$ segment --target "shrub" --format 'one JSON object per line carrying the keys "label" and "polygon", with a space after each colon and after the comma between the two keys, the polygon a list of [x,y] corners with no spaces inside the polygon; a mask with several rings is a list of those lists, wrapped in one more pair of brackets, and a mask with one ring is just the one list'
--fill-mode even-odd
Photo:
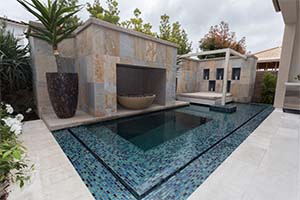
{"label": "shrub", "polygon": [[10,93],[17,90],[24,89],[32,88],[32,81],[31,76],[32,78],[31,68],[29,62],[29,51],[27,46],[25,47],[19,44],[21,40],[14,37],[13,33],[6,31],[5,25],[3,22],[0,28],[0,65],[1,85],[2,83],[1,90],[2,94],[5,93]]}
{"label": "shrub", "polygon": [[32,74],[30,65],[29,60],[29,50],[28,46],[24,46],[20,45],[20,39],[18,39],[10,32],[6,31],[5,23],[0,21],[0,83],[1,87],[0,96],[0,101],[8,102],[14,106],[16,111],[25,114],[25,110],[29,107],[35,107],[33,98],[32,83]]}
{"label": "shrub", "polygon": [[23,187],[25,181],[30,179],[30,177],[28,172],[32,170],[34,166],[28,166],[28,161],[26,157],[26,149],[21,143],[18,139],[18,135],[22,133],[22,125],[23,115],[19,114],[15,116],[11,116],[14,111],[10,105],[1,103],[0,106],[0,188],[2,189],[0,193],[0,199],[4,199],[8,196],[5,190],[7,186],[7,183],[15,182],[19,183],[20,187]]}
{"label": "shrub", "polygon": [[271,104],[273,104],[274,100],[275,93],[276,87],[276,83],[277,79],[276,75],[273,74],[269,72],[265,73],[263,77],[262,94],[261,92],[262,98],[262,103]]}

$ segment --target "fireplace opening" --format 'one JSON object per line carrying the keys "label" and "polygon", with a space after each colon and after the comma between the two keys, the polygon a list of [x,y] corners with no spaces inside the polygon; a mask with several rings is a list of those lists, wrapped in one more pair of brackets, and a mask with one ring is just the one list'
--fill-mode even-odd
{"label": "fireplace opening", "polygon": [[[166,71],[165,69],[140,66],[125,65],[117,64],[117,89],[118,103],[123,103],[120,101],[120,97],[144,97],[149,98],[155,95],[154,99],[153,104],[160,105],[165,105],[166,99]],[[120,105],[118,104],[118,108],[120,108]]]}

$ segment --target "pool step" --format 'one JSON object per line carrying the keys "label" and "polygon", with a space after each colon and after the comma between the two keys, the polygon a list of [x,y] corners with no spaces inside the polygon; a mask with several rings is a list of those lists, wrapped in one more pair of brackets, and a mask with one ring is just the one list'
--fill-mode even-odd
{"label": "pool step", "polygon": [[233,113],[237,111],[237,106],[235,105],[229,104],[225,104],[227,105],[222,106],[224,105],[211,105],[210,107],[210,111],[220,112],[225,113]]}

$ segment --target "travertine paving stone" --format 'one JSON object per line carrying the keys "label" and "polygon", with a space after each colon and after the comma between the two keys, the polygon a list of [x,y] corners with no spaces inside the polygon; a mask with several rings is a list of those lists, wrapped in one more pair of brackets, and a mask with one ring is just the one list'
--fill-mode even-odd
{"label": "travertine paving stone", "polygon": [[292,114],[284,113],[280,110],[276,110],[255,130],[213,174],[192,194],[189,200],[226,200],[230,199],[239,200],[295,200],[299,199],[300,195],[300,168],[299,156],[300,154],[299,136],[300,132],[300,116]]}
{"label": "travertine paving stone", "polygon": [[13,185],[11,193],[9,197],[10,200],[76,200],[80,199],[85,200],[94,200],[93,197],[62,150],[42,120],[36,120],[36,121],[25,122],[23,133],[21,139],[28,150],[29,159],[34,163],[35,169],[33,172],[31,181],[25,185],[23,189],[19,189],[17,185]]}

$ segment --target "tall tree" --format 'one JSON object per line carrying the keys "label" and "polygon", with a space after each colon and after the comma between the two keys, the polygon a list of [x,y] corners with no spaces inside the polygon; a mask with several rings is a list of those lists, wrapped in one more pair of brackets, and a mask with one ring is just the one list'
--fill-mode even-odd
{"label": "tall tree", "polygon": [[93,4],[87,3],[87,9],[91,16],[108,22],[114,24],[119,24],[119,20],[120,20],[119,14],[120,12],[118,8],[118,4],[117,0],[106,0],[107,7],[108,7],[107,9],[102,6],[99,0],[94,0],[94,2]]}
{"label": "tall tree", "polygon": [[[66,20],[65,26],[68,27],[78,26],[82,24],[83,23],[80,18],[76,15],[72,16]],[[59,3],[65,7],[77,6],[78,4],[78,0],[59,0]]]}
{"label": "tall tree", "polygon": [[143,19],[141,17],[141,12],[137,7],[134,11],[134,17],[122,22],[121,25],[123,27],[135,30],[149,35],[153,36],[157,35],[150,29],[152,29],[152,25],[149,23],[144,23]]}
{"label": "tall tree", "polygon": [[246,39],[244,36],[242,39],[238,40],[237,41],[235,32],[230,32],[229,26],[227,22],[222,21],[219,25],[212,26],[207,34],[200,40],[199,45],[200,49],[204,51],[215,50],[217,49],[230,48],[240,53],[244,54],[246,51]]}
{"label": "tall tree", "polygon": [[172,25],[170,22],[170,17],[167,15],[165,14],[161,16],[161,19],[159,29],[160,32],[158,36],[161,39],[167,40],[171,42],[175,43],[179,46],[178,50],[178,54],[183,55],[181,54],[186,54],[190,52],[191,52],[192,48],[191,49],[192,44],[193,43],[189,42],[187,33],[186,32],[181,26],[181,25],[178,21],[173,23]]}
{"label": "tall tree", "polygon": [[161,16],[161,19],[159,28],[160,34],[159,33],[159,38],[166,40],[169,40],[171,37],[171,30],[170,17],[167,15],[165,14]]}

